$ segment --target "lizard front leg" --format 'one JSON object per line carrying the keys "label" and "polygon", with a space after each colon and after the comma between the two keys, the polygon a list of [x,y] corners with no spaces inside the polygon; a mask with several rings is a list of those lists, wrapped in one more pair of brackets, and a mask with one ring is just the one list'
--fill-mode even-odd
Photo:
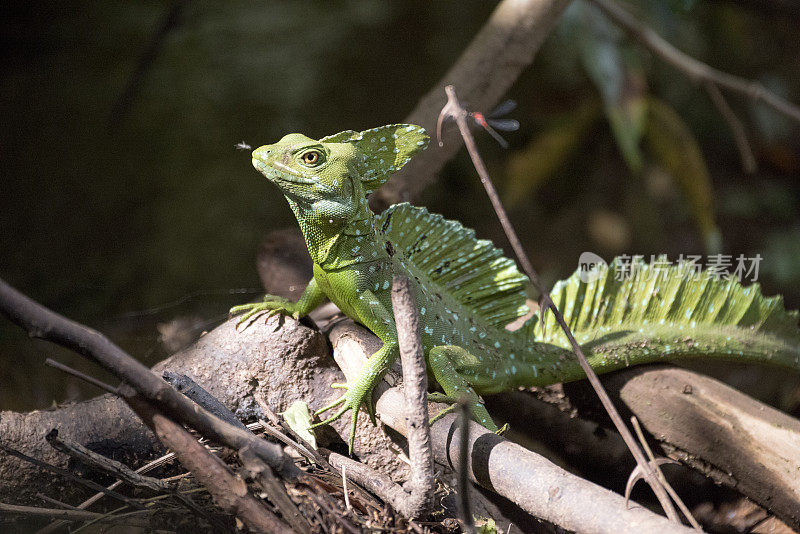
{"label": "lizard front leg", "polygon": [[334,422],[348,410],[353,409],[349,450],[352,455],[357,424],[358,413],[361,406],[366,408],[372,422],[376,424],[372,393],[375,387],[399,356],[399,349],[393,315],[380,301],[371,290],[360,291],[357,301],[348,303],[358,314],[359,321],[382,339],[383,346],[368,358],[355,380],[344,384],[332,384],[332,387],[347,389],[344,395],[329,405],[317,411],[317,415],[337,407],[341,407],[331,417],[315,425],[311,428]]}
{"label": "lizard front leg", "polygon": [[239,325],[252,317],[261,313],[268,312],[270,316],[280,313],[290,315],[296,319],[305,316],[322,303],[326,296],[324,292],[320,289],[315,279],[313,277],[298,301],[294,303],[284,298],[268,294],[264,297],[263,301],[259,302],[236,306],[230,309],[230,315],[244,314],[240,319],[238,323]]}

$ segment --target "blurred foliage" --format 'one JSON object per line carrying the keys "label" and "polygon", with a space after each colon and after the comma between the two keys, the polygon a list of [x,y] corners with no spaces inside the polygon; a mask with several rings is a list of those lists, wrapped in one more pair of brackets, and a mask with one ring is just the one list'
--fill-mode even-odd
{"label": "blurred foliage", "polygon": [[705,240],[705,249],[710,254],[719,254],[721,250],[720,236],[714,221],[712,197],[712,189],[709,173],[703,155],[695,137],[676,111],[664,102],[655,98],[650,98],[647,103],[648,117],[645,138],[648,148],[656,163],[671,176],[682,193]]}
{"label": "blurred foliage", "polygon": [[[253,262],[257,244],[268,229],[295,224],[282,197],[250,167],[249,156],[232,148],[241,140],[256,146],[295,130],[317,137],[350,128],[357,130],[401,120],[454,61],[486,19],[494,5],[476,0],[457,2],[261,1],[183,2],[177,18],[160,39],[153,39],[172,5],[150,0],[127,2],[6,2],[0,8],[0,114],[0,276],[44,304],[101,330],[148,364],[165,356],[156,327],[187,316],[198,332],[225,318],[229,305],[256,298],[243,290],[260,287]],[[512,215],[536,266],[552,282],[571,273],[581,251],[677,255],[703,252],[714,225],[721,230],[724,253],[764,256],[761,279],[767,294],[784,293],[789,306],[800,307],[800,127],[770,110],[737,97],[729,101],[745,125],[761,166],[757,175],[743,175],[728,127],[705,94],[682,75],[651,56],[623,34],[576,2],[508,96],[518,101],[519,133],[505,134],[511,149],[503,151],[488,135],[479,140],[491,171],[515,206]],[[800,10],[781,4],[676,1],[629,6],[679,48],[719,68],[757,80],[795,102],[800,102]],[[28,338],[4,321],[0,327],[0,407],[10,409],[40,407],[94,393],[40,364],[48,355],[107,379],[79,358]],[[457,157],[417,202],[477,229],[478,235],[506,244],[466,156]],[[148,48],[155,52],[137,77],[137,66]]]}

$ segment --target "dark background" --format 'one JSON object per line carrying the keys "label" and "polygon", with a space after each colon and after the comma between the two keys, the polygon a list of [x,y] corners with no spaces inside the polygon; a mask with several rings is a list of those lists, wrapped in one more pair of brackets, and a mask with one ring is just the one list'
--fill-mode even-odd
{"label": "dark background", "polygon": [[[258,243],[269,230],[295,224],[282,196],[251,168],[249,154],[233,148],[242,139],[255,147],[296,131],[313,137],[400,121],[455,60],[486,19],[495,4],[474,0],[431,2],[245,2],[4,2],[0,17],[0,277],[52,309],[100,330],[150,365],[167,355],[157,327],[181,317],[196,334],[224,319],[230,305],[256,299],[259,283],[254,260]],[[766,108],[733,94],[728,102],[743,121],[760,167],[755,175],[744,174],[730,130],[703,90],[620,34],[588,23],[584,5],[569,11],[534,62],[507,95],[520,105],[511,115],[522,123],[519,131],[505,134],[511,146],[505,151],[486,134],[479,135],[481,147],[502,193],[511,196],[511,214],[535,265],[549,283],[569,275],[586,249],[610,259],[614,254],[703,254],[715,229],[722,235],[722,253],[763,256],[759,279],[767,294],[782,293],[790,307],[800,308],[800,127]],[[639,15],[684,51],[723,70],[759,81],[794,103],[800,103],[800,8],[778,2],[675,2],[651,3]],[[102,377],[96,369],[58,348],[26,338],[18,328],[0,320],[0,409],[26,410],[93,395],[97,392],[41,364],[48,355]],[[687,134],[643,143],[643,163],[636,169],[619,146],[626,129],[613,132],[607,119],[613,89],[620,80],[641,99],[656,98],[676,114]],[[462,152],[416,202],[476,228],[479,235],[506,244],[467,158]],[[762,382],[761,396],[783,407],[796,403],[796,391],[761,379],[761,375],[742,371],[738,382]],[[700,149],[688,171],[670,168],[666,154],[691,155],[687,147]],[[710,186],[713,208],[697,211],[704,188]],[[579,109],[595,117],[579,128]],[[597,65],[620,78],[597,76]]]}

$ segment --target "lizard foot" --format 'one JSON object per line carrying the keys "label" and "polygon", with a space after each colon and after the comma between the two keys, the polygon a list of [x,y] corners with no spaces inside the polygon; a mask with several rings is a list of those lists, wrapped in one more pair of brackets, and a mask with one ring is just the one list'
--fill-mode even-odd
{"label": "lizard foot", "polygon": [[352,455],[356,431],[359,410],[361,406],[365,407],[373,424],[377,424],[374,407],[371,401],[372,389],[365,392],[358,392],[358,388],[349,388],[347,384],[333,383],[331,387],[339,389],[347,389],[346,393],[341,397],[332,403],[314,412],[314,415],[319,415],[332,409],[341,406],[331,417],[311,426],[312,429],[335,421],[345,414],[349,408],[353,410],[350,436],[349,443],[349,454]]}
{"label": "lizard foot", "polygon": [[279,314],[289,315],[297,319],[299,318],[299,313],[296,309],[296,304],[283,298],[270,295],[266,295],[263,301],[259,302],[235,306],[231,308],[229,312],[230,316],[243,315],[237,323],[238,326],[250,319],[263,313],[268,313],[268,317]]}

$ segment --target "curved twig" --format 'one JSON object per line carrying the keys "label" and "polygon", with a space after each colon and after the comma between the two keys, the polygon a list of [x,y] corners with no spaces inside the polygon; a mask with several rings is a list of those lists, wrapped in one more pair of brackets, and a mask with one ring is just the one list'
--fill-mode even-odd
{"label": "curved twig", "polygon": [[449,100],[441,112],[441,117],[454,119],[465,143],[476,170],[508,239],[523,270],[540,293],[542,314],[550,310],[569,341],[573,352],[605,409],[636,460],[637,464],[643,473],[644,478],[653,490],[666,514],[672,521],[681,522],[666,490],[660,481],[603,387],[597,375],[589,364],[581,348],[533,267],[520,241],[502,204],[475,143],[466,120],[467,112],[458,100],[454,88],[451,84],[445,88]]}

